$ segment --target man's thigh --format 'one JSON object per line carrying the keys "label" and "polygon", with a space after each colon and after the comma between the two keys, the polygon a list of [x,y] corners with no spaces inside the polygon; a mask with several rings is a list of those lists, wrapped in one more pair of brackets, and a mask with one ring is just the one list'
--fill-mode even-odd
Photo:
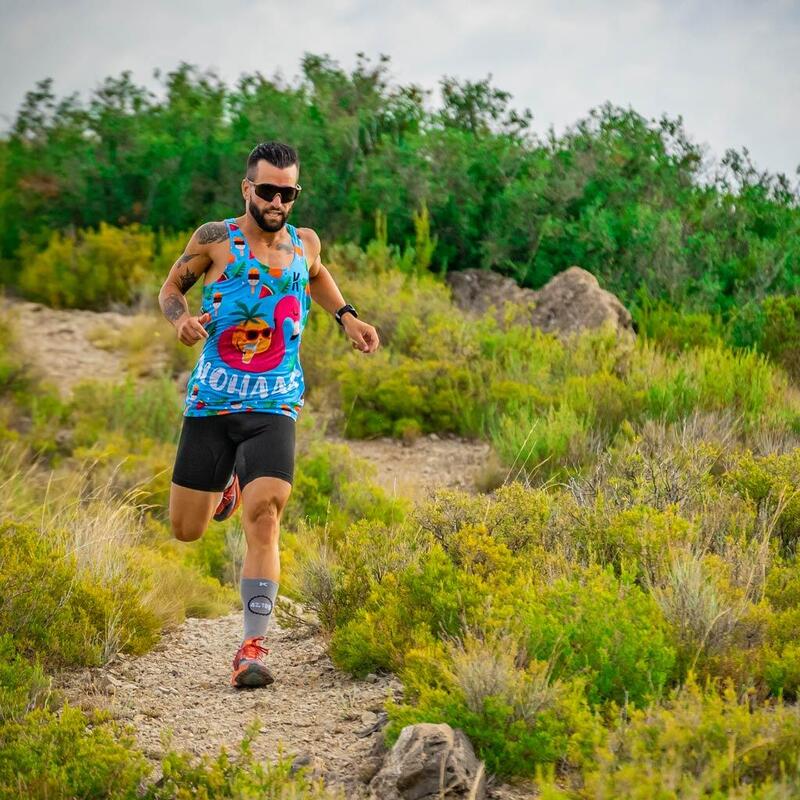
{"label": "man's thigh", "polygon": [[207,492],[188,488],[172,483],[170,491],[169,508],[170,521],[176,535],[190,540],[199,538],[207,527],[221,499],[221,492]]}
{"label": "man's thigh", "polygon": [[220,500],[221,494],[232,472],[236,454],[236,444],[229,438],[227,415],[205,417],[184,417],[172,477],[169,506],[170,520],[176,536],[188,540],[199,538],[207,526]]}
{"label": "man's thigh", "polygon": [[294,474],[295,452],[295,421],[290,417],[281,414],[259,413],[238,414],[238,419],[233,420],[232,436],[238,443],[236,454],[235,469],[242,488],[244,502],[246,489],[249,483],[258,478],[272,478],[279,479],[291,488]]}
{"label": "man's thigh", "polygon": [[215,415],[206,417],[184,417],[172,475],[172,484],[180,487],[206,493],[217,493],[223,491],[233,470],[236,458],[237,444],[230,436],[230,415]]}

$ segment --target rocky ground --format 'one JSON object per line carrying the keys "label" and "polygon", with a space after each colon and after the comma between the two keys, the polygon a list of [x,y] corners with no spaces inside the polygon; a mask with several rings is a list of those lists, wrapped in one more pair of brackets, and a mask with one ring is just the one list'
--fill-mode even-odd
{"label": "rocky ground", "polygon": [[363,796],[364,781],[372,778],[370,754],[380,736],[380,728],[385,719],[383,704],[388,697],[399,697],[403,689],[392,676],[372,676],[360,682],[336,670],[327,655],[325,638],[307,629],[286,629],[275,623],[270,633],[268,662],[277,679],[270,687],[238,691],[229,685],[231,659],[241,639],[242,614],[236,613],[210,620],[190,619],[165,637],[156,649],[138,658],[119,657],[104,668],[64,674],[60,682],[68,698],[79,705],[106,708],[118,719],[132,722],[141,750],[156,763],[164,748],[164,734],[171,732],[174,747],[198,755],[215,755],[223,745],[231,752],[253,720],[259,721],[259,733],[252,747],[256,758],[272,759],[280,751],[310,766],[317,775],[344,788],[347,797]]}

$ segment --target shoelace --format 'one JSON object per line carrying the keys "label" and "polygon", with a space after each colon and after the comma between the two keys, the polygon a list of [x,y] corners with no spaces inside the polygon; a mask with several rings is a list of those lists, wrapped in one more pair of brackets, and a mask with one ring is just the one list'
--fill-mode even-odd
{"label": "shoelace", "polygon": [[255,637],[245,641],[245,642],[240,649],[240,658],[257,659],[262,655],[266,655],[269,653],[269,649],[258,643],[265,637]]}

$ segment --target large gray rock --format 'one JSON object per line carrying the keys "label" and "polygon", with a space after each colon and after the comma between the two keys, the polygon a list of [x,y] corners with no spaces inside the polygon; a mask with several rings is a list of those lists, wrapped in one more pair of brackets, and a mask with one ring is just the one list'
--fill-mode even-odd
{"label": "large gray rock", "polygon": [[486,795],[486,780],[483,765],[477,758],[469,741],[462,731],[453,729],[447,724],[421,723],[404,727],[397,741],[386,757],[381,768],[369,784],[371,796],[377,800],[438,800],[442,798],[471,798],[482,800]]}
{"label": "large gray rock", "polygon": [[493,305],[498,321],[503,321],[505,314],[504,304],[511,302],[523,308],[513,322],[528,324],[543,330],[563,335],[589,328],[598,328],[610,323],[619,333],[633,334],[632,316],[615,295],[601,288],[593,275],[579,267],[573,266],[556,275],[544,286],[536,291],[520,287],[511,279],[488,270],[472,269],[449,273],[446,279],[451,288],[454,302],[462,309],[470,313],[483,314]]}

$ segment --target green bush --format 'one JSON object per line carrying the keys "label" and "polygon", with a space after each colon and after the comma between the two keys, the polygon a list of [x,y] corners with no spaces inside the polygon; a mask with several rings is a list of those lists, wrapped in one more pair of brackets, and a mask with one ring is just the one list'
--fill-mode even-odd
{"label": "green bush", "polygon": [[72,800],[76,798],[107,798],[111,800],[135,800],[141,780],[150,772],[144,756],[134,749],[133,736],[101,718],[90,719],[77,709],[66,706],[57,714],[42,710],[34,710],[21,720],[0,725],[0,799],[13,800],[23,797],[39,800]]}
{"label": "green bush", "polygon": [[[464,731],[489,772],[502,776],[534,776],[541,766],[558,764],[569,769],[580,768],[601,740],[604,730],[601,722],[587,706],[583,686],[579,680],[556,685],[547,700],[533,712],[523,715],[519,706],[501,694],[487,694],[471,706],[463,690],[453,685],[442,688],[425,687],[414,706],[389,704],[390,723],[387,729],[387,737],[390,742],[395,740],[404,726],[421,722],[445,722]],[[522,686],[526,686],[525,673],[520,670]]]}
{"label": "green bush", "polygon": [[783,705],[751,709],[748,696],[741,697],[729,686],[720,691],[713,687],[701,690],[691,678],[686,686],[674,692],[663,704],[630,711],[629,717],[612,730],[584,769],[579,786],[577,781],[566,791],[550,784],[543,796],[591,800],[610,797],[622,797],[640,800],[682,797],[727,798],[787,798],[795,796],[800,788],[800,719],[797,708]]}
{"label": "green bush", "polygon": [[292,498],[284,516],[286,527],[293,528],[302,522],[314,525],[324,525],[333,535],[337,535],[353,521],[361,519],[378,520],[388,524],[401,518],[407,511],[407,501],[401,498],[391,498],[371,480],[375,473],[375,467],[368,461],[354,457],[347,446],[316,440],[298,447],[296,476],[292,492]]}
{"label": "green bush", "polygon": [[0,726],[9,722],[20,722],[27,713],[37,708],[52,708],[55,704],[50,688],[50,679],[45,675],[38,662],[21,656],[16,651],[12,637],[8,634],[2,634],[0,638]]}
{"label": "green bush", "polygon": [[671,306],[663,301],[655,304],[646,304],[633,312],[638,326],[638,334],[655,342],[667,351],[678,353],[689,348],[716,346],[724,340],[725,332],[720,318],[707,312],[692,312]]}
{"label": "green bush", "polygon": [[58,308],[79,308],[102,309],[115,302],[127,304],[137,296],[146,280],[153,251],[153,235],[135,225],[125,229],[112,227],[102,222],[97,230],[83,230],[76,236],[66,235],[54,230],[44,250],[31,245],[21,250],[22,269],[19,280],[20,287],[28,298]]}
{"label": "green bush", "polygon": [[371,592],[366,602],[355,610],[354,615],[335,630],[331,643],[331,656],[340,667],[360,676],[377,669],[397,670],[403,666],[406,652],[438,637],[460,635],[465,626],[478,622],[486,594],[485,582],[477,575],[466,573],[457,568],[439,545],[433,545],[422,560],[397,574],[389,573]]}
{"label": "green bush", "polygon": [[164,442],[176,443],[180,430],[182,406],[180,396],[172,379],[165,376],[158,379],[146,381],[137,381],[129,377],[123,383],[103,383],[90,380],[82,382],[74,387],[70,407],[73,430],[72,438],[75,445],[89,446],[105,438],[110,431],[118,431],[130,439],[140,440],[146,438]]}
{"label": "green bush", "polygon": [[791,552],[795,551],[800,534],[800,492],[798,492],[798,478],[800,467],[800,448],[788,453],[758,456],[746,451],[732,463],[724,478],[725,482],[738,492],[753,501],[766,512],[778,513],[775,534],[785,549]]}
{"label": "green bush", "polygon": [[620,582],[607,570],[594,569],[577,579],[560,579],[547,586],[538,588],[522,610],[528,637],[528,652],[538,659],[553,661],[554,677],[585,676],[588,701],[593,704],[613,700],[619,704],[641,705],[651,698],[658,697],[672,675],[676,655],[665,622],[654,600],[626,576]]}
{"label": "green bush", "polygon": [[764,323],[758,347],[780,364],[796,379],[800,378],[800,297],[794,296],[786,297],[777,295],[765,298],[763,305]]}
{"label": "green bush", "polygon": [[44,536],[30,526],[4,522],[0,527],[0,581],[5,588],[0,601],[0,626],[11,635],[19,653],[31,656],[36,655],[46,667],[100,663],[109,646],[113,646],[108,638],[113,632],[114,640],[131,652],[141,652],[153,644],[158,634],[158,624],[153,615],[140,605],[138,589],[131,576],[126,576],[109,585],[101,584],[88,573],[78,569],[74,555],[69,555],[54,535]]}

